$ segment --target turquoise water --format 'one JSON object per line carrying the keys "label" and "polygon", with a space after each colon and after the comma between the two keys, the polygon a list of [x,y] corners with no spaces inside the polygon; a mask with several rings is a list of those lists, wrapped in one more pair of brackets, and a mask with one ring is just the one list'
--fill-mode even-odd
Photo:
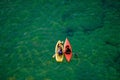
{"label": "turquoise water", "polygon": [[[120,78],[120,0],[2,0],[0,3],[0,80],[119,80]],[[71,44],[73,51],[73,56],[70,63],[65,60],[61,63],[57,63],[52,57],[54,53],[54,49],[56,44],[58,40],[64,41],[67,37]]]}

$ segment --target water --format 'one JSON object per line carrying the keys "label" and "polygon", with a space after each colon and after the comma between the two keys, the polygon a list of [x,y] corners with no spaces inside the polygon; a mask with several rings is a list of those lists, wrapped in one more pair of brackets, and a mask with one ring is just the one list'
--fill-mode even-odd
{"label": "water", "polygon": [[[0,80],[59,80],[115,80],[119,80],[120,78],[120,50],[120,11],[119,6],[120,8],[120,1],[118,0],[112,1],[114,0],[55,0],[23,0],[25,1],[19,0],[4,0],[0,2],[0,26],[1,24],[0,31]],[[52,57],[56,43],[59,40],[65,41],[66,37],[68,38],[70,42],[73,49],[73,56],[70,63],[65,60],[61,63],[57,63]]]}

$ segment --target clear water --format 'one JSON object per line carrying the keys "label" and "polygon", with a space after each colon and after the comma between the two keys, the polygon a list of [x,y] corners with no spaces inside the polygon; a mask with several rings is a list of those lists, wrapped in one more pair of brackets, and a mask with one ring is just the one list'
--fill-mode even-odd
{"label": "clear water", "polygon": [[[120,80],[120,71],[120,0],[2,0],[0,3],[0,80]],[[57,41],[60,40],[64,41],[67,36],[71,44],[73,51],[73,56],[70,63],[65,60],[61,63],[57,63],[52,57],[54,53],[54,49]]]}

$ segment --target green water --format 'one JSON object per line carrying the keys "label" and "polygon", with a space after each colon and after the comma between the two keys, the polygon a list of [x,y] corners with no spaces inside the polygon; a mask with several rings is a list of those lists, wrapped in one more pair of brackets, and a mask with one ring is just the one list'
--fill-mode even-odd
{"label": "green water", "polygon": [[[0,80],[120,80],[120,0],[1,0],[0,3]],[[57,63],[52,57],[54,53],[54,49],[57,41],[62,40],[64,41],[67,36],[71,44],[73,51],[73,56],[69,64],[64,57],[63,63]]]}

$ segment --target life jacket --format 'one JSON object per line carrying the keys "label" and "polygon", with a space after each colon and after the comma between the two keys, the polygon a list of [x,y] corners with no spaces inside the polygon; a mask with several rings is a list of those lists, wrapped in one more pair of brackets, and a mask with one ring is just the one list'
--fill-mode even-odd
{"label": "life jacket", "polygon": [[60,50],[58,51],[59,55],[62,55],[62,50]]}

